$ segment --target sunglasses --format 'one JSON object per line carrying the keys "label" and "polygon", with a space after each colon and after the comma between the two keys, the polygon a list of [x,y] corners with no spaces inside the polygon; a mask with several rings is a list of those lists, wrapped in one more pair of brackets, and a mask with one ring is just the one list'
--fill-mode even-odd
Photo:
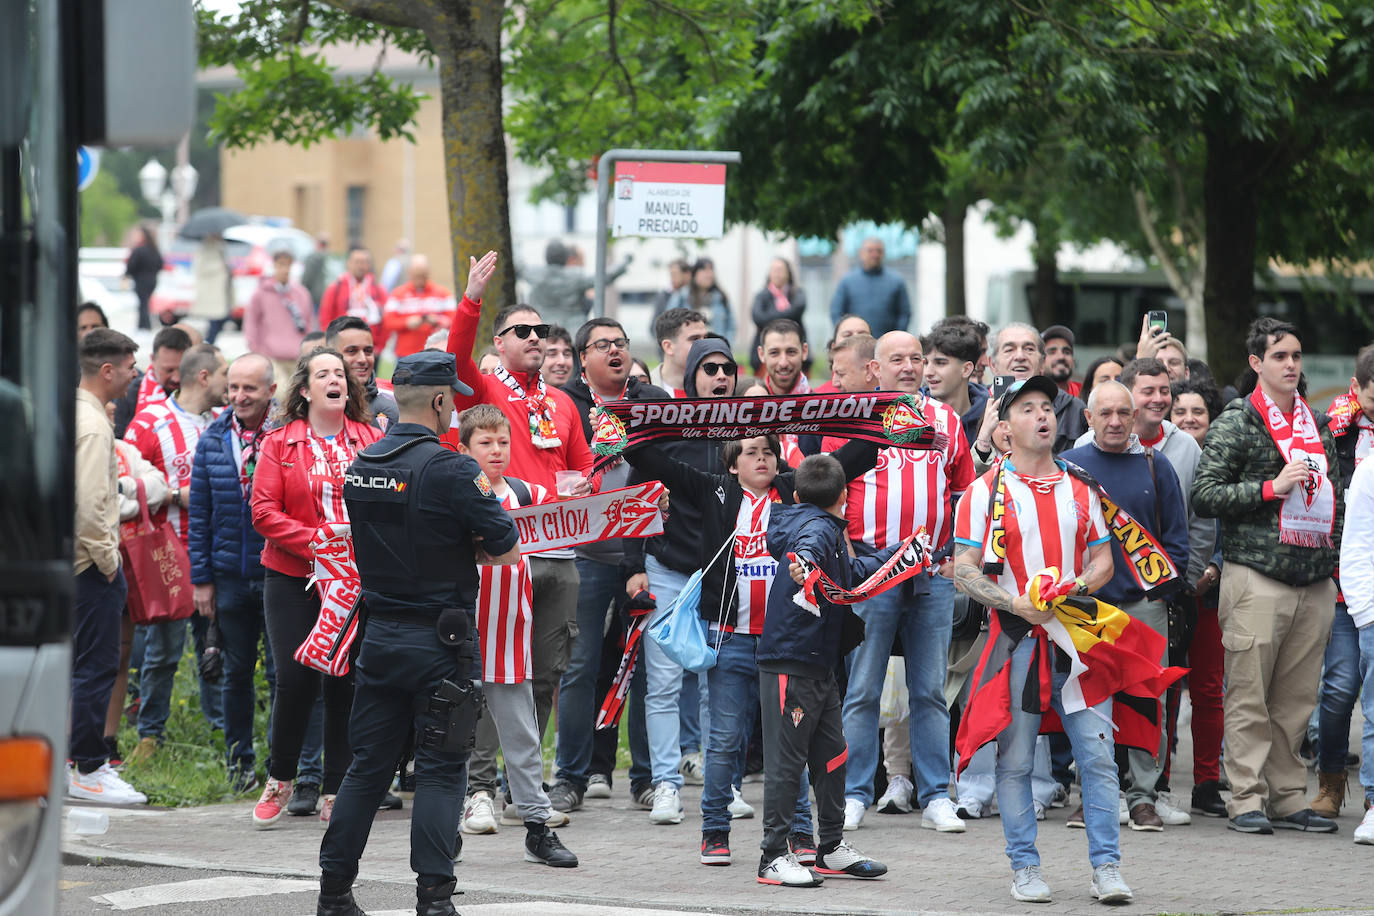
{"label": "sunglasses", "polygon": [[608,352],[613,347],[622,350],[628,350],[630,342],[626,336],[612,339],[601,339],[590,342],[583,348],[584,352],[587,349],[593,348],[602,353]]}
{"label": "sunglasses", "polygon": [[715,377],[718,373],[727,375],[735,371],[735,367],[729,363],[704,363],[698,367],[709,377]]}
{"label": "sunglasses", "polygon": [[550,325],[546,323],[539,324],[513,324],[500,331],[497,336],[503,336],[512,330],[519,339],[527,339],[532,331],[539,339],[547,339],[550,332]]}

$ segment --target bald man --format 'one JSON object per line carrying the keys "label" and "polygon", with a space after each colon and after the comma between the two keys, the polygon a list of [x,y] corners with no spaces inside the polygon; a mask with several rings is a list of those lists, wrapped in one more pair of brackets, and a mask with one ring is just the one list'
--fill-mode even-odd
{"label": "bald man", "polygon": [[423,350],[428,337],[436,331],[450,327],[457,308],[457,303],[450,291],[430,281],[430,266],[427,257],[417,253],[410,259],[408,282],[394,289],[384,306],[382,322],[384,336],[395,335],[397,358]]}
{"label": "bald man", "polygon": [[[964,832],[949,795],[949,718],[943,692],[955,594],[951,580],[939,575],[922,575],[867,601],[856,610],[865,623],[865,641],[852,653],[850,678],[843,711],[845,734],[849,744],[844,828],[857,829],[874,800],[873,783],[878,757],[878,706],[887,664],[899,633],[906,657],[906,679],[910,696],[909,744],[911,765],[906,772],[889,772],[889,790],[879,802],[880,811],[910,812],[914,802],[923,808],[922,827],[943,832]],[[910,393],[921,416],[947,437],[945,448],[933,450],[883,449],[875,468],[849,483],[846,512],[850,540],[879,550],[892,546],[923,528],[937,550],[951,538],[954,503],[974,479],[973,461],[956,411],[920,393],[926,363],[920,340],[905,331],[891,331],[878,339],[869,368],[882,390]],[[836,449],[843,441],[828,438],[825,451]]]}

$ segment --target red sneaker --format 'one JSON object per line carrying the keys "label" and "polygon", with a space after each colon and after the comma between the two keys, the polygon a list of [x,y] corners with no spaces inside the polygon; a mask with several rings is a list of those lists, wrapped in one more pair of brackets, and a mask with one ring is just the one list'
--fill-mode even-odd
{"label": "red sneaker", "polygon": [[269,777],[258,802],[253,811],[253,822],[259,828],[267,828],[276,823],[284,813],[291,798],[293,787],[292,781],[280,781]]}
{"label": "red sneaker", "polygon": [[700,860],[703,865],[727,866],[731,864],[731,853],[728,841],[729,833],[713,832],[704,835],[701,847],[701,855]]}

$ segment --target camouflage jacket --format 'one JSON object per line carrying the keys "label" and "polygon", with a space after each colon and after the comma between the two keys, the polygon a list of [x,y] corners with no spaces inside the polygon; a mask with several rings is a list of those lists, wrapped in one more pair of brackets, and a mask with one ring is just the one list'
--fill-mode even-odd
{"label": "camouflage jacket", "polygon": [[1199,515],[1220,519],[1223,561],[1243,565],[1291,586],[1303,586],[1332,575],[1338,561],[1343,511],[1343,485],[1335,443],[1329,430],[1327,415],[1314,411],[1326,453],[1330,477],[1335,490],[1335,522],[1333,526],[1333,547],[1313,548],[1279,543],[1280,499],[1264,499],[1265,484],[1277,477],[1285,462],[1257,410],[1243,397],[1230,402],[1209,429],[1192,487],[1192,506]]}

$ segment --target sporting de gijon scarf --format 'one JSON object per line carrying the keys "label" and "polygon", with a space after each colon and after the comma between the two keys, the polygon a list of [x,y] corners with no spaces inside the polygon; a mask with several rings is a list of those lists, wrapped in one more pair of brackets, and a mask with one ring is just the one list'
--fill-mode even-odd
{"label": "sporting de gijon scarf", "polygon": [[1295,394],[1291,422],[1258,384],[1248,399],[1260,415],[1271,438],[1286,462],[1303,461],[1310,468],[1307,480],[1294,486],[1282,499],[1280,511],[1279,543],[1312,548],[1333,546],[1332,534],[1334,523],[1334,488],[1329,476],[1327,458],[1314,415],[1302,397]]}
{"label": "sporting de gijon scarf", "polygon": [[527,409],[530,435],[535,448],[546,449],[560,448],[562,444],[554,420],[556,404],[549,395],[546,385],[541,375],[536,374],[536,384],[533,391],[527,392],[523,385],[502,365],[497,365],[493,375],[511,391],[509,401],[523,401]]}
{"label": "sporting de gijon scarf", "polygon": [[1354,452],[1356,466],[1374,450],[1374,421],[1364,413],[1358,398],[1359,388],[1356,379],[1352,378],[1349,392],[1336,397],[1327,412],[1330,432],[1337,438],[1352,434],[1357,437]]}
{"label": "sporting de gijon scarf", "polygon": [[834,605],[853,605],[869,599],[930,568],[932,552],[924,527],[920,527],[917,531],[907,537],[887,561],[869,577],[851,588],[846,588],[834,582],[818,567],[802,556],[789,552],[788,559],[802,567],[805,582],[793,598],[793,602],[815,616],[819,616],[818,596]]}

